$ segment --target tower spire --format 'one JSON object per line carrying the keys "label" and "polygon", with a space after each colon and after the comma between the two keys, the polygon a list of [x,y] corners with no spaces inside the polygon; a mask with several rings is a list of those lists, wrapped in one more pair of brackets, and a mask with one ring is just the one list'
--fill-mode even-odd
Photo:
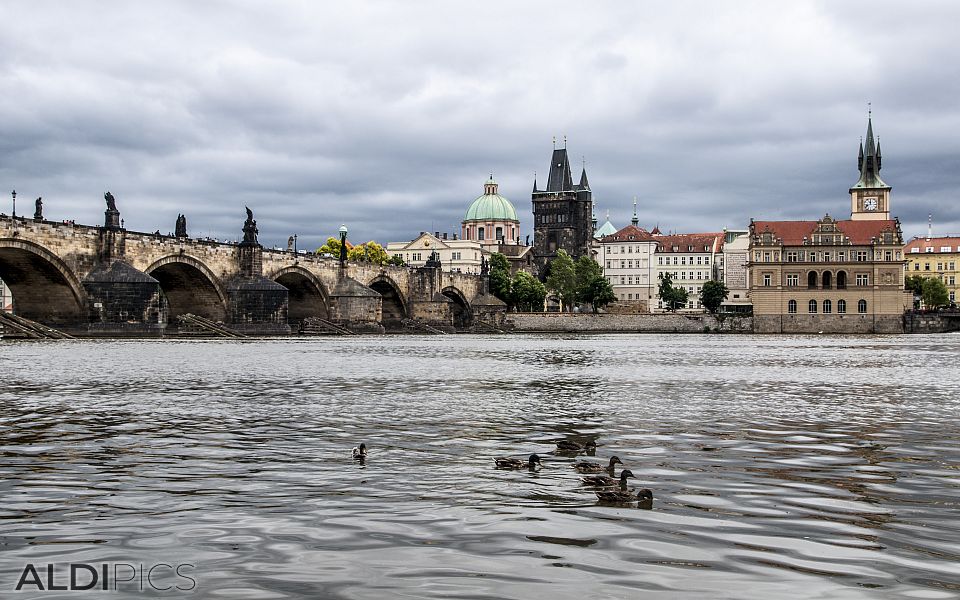
{"label": "tower spire", "polygon": [[639,222],[637,214],[637,198],[638,197],[634,196],[633,201],[633,215],[630,223],[634,226],[637,226]]}

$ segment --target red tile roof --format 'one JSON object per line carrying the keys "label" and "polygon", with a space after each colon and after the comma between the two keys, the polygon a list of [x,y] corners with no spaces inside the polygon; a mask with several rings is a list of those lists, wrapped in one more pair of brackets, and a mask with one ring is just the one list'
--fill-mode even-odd
{"label": "red tile roof", "polygon": [[[694,233],[692,234],[683,234],[661,235],[656,237],[659,246],[657,251],[663,253],[718,252],[722,249],[724,238],[723,233]],[[692,246],[693,250],[688,249]]]}
{"label": "red tile roof", "polygon": [[918,248],[917,252],[925,253],[927,248],[932,248],[931,252],[941,252],[941,247],[949,246],[952,252],[960,252],[960,237],[954,236],[933,237],[929,238],[918,236],[905,245],[905,252],[909,253],[913,252],[913,248]]}
{"label": "red tile roof", "polygon": [[635,226],[631,224],[614,233],[603,237],[600,241],[602,243],[607,243],[629,241],[653,241],[654,237],[648,232],[642,228]]}
{"label": "red tile roof", "polygon": [[[809,240],[819,223],[816,219],[808,221],[753,221],[751,225],[752,235],[759,235],[768,230],[772,232],[774,236],[781,239],[784,245],[802,245],[804,236]],[[840,232],[850,239],[851,243],[859,245],[871,243],[871,238],[879,237],[882,232],[888,230],[897,231],[899,227],[896,220],[843,220],[834,222]]]}

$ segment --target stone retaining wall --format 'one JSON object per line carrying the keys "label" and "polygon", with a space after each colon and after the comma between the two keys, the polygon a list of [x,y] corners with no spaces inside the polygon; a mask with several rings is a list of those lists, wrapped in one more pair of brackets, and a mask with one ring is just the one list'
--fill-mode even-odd
{"label": "stone retaining wall", "polygon": [[[641,332],[658,333],[703,333],[707,327],[714,331],[718,326],[717,320],[708,315],[656,314],[633,314],[551,313],[507,313],[504,318],[503,328],[517,332],[576,332],[591,333],[612,332],[635,333]],[[722,330],[752,333],[752,319],[748,317],[732,317],[725,319]]]}

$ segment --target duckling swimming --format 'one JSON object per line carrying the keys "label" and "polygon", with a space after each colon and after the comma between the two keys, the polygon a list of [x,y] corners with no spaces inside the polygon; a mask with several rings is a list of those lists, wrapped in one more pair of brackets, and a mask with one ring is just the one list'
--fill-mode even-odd
{"label": "duckling swimming", "polygon": [[558,450],[565,452],[579,452],[585,450],[596,449],[597,446],[595,441],[591,440],[582,445],[572,441],[566,440],[560,440],[556,445]]}
{"label": "duckling swimming", "polygon": [[516,470],[527,467],[531,470],[536,470],[543,466],[540,457],[536,454],[531,454],[529,458],[525,461],[518,458],[506,457],[494,458],[496,466],[495,468]]}
{"label": "duckling swimming", "polygon": [[573,464],[573,467],[577,472],[586,474],[593,473],[601,473],[605,471],[612,477],[614,473],[615,464],[623,464],[621,460],[616,456],[611,456],[608,467],[605,467],[600,463],[589,461],[580,461]]}
{"label": "duckling swimming", "polygon": [[352,457],[356,460],[364,461],[367,456],[367,452],[366,448],[365,443],[361,443],[358,448],[357,446],[352,449]]}
{"label": "duckling swimming", "polygon": [[645,488],[634,491],[630,491],[625,489],[615,490],[596,491],[597,498],[602,502],[621,503],[639,502],[641,507],[652,508],[653,495],[651,490]]}
{"label": "duckling swimming", "polygon": [[590,476],[581,478],[581,480],[585,485],[600,487],[611,487],[619,484],[621,488],[626,489],[626,479],[635,477],[631,471],[626,469],[621,472],[619,479],[603,475]]}

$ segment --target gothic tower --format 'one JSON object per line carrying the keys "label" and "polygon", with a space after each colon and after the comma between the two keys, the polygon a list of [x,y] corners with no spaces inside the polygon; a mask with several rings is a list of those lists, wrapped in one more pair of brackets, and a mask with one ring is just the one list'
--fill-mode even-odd
{"label": "gothic tower", "polygon": [[575,260],[584,255],[589,256],[594,226],[592,219],[592,195],[584,167],[578,184],[573,183],[567,151],[565,147],[561,149],[554,149],[546,189],[538,191],[536,179],[533,187],[532,200],[534,220],[534,234],[533,253],[542,277],[547,273],[547,266],[556,256],[558,250],[563,249]]}
{"label": "gothic tower", "polygon": [[858,166],[860,177],[856,184],[849,190],[851,197],[851,220],[890,220],[890,195],[891,187],[882,180],[879,175],[882,160],[879,140],[875,142],[872,126],[872,114],[868,118],[868,124],[866,138],[866,147],[862,141],[859,148]]}

